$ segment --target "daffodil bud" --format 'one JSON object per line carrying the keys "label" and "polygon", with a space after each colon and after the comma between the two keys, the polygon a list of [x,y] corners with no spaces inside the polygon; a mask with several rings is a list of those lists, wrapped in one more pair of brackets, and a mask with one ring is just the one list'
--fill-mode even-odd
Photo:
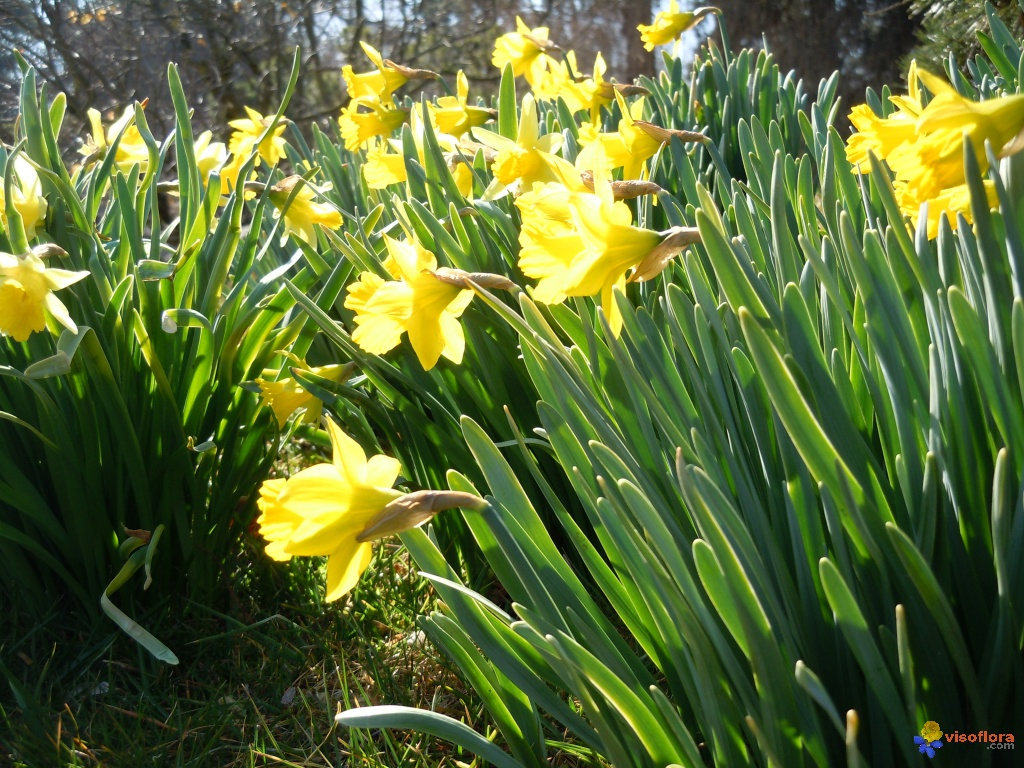
{"label": "daffodil bud", "polygon": [[711,139],[702,133],[677,129],[669,129],[661,127],[646,121],[636,120],[634,125],[652,138],[662,143],[668,143],[674,136],[684,142],[706,142]]}
{"label": "daffodil bud", "polygon": [[511,290],[516,284],[505,276],[488,273],[471,273],[458,269],[441,267],[432,273],[435,278],[446,284],[465,289],[472,289],[471,283],[483,288],[503,290]]}
{"label": "daffodil bud", "polygon": [[32,252],[37,258],[44,259],[55,258],[67,258],[69,254],[61,247],[53,243],[43,243],[32,248]]}
{"label": "daffodil bud", "polygon": [[386,505],[382,511],[376,515],[355,539],[360,542],[369,542],[408,530],[429,521],[439,512],[461,507],[480,511],[488,507],[488,502],[482,498],[465,492],[424,490],[404,495]]}
{"label": "daffodil bud", "polygon": [[701,237],[697,228],[683,227],[676,227],[665,232],[661,243],[651,250],[648,254],[634,270],[630,277],[628,282],[640,282],[651,279],[664,270],[670,260],[678,253],[690,245],[701,242]]}
{"label": "daffodil bud", "polygon": [[[633,199],[645,195],[655,195],[664,191],[659,185],[653,182],[644,180],[624,180],[610,182],[611,189],[615,200]],[[579,174],[583,183],[589,190],[594,191],[594,176],[593,171],[585,171]]]}
{"label": "daffodil bud", "polygon": [[399,73],[409,80],[414,79],[421,79],[425,80],[440,79],[441,76],[437,73],[429,70],[408,67],[397,63],[389,59],[383,59],[382,61],[384,68],[390,69]]}

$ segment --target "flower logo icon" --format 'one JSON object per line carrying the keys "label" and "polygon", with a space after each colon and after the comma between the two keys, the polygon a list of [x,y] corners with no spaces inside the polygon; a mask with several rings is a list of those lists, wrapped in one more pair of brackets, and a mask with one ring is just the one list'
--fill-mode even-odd
{"label": "flower logo icon", "polygon": [[925,754],[930,758],[934,757],[935,753],[935,749],[941,748],[943,744],[941,740],[943,733],[937,722],[933,721],[927,721],[921,729],[921,735],[914,737],[914,742],[918,747],[919,753]]}

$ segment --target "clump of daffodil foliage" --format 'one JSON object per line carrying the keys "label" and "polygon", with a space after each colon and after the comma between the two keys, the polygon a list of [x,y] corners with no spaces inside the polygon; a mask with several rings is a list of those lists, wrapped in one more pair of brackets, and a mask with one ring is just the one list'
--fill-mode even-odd
{"label": "clump of daffodil foliage", "polygon": [[[372,541],[398,534],[444,605],[420,622],[481,697],[500,739],[433,712],[379,705],[339,713],[341,725],[422,729],[500,766],[545,766],[562,749],[584,764],[628,766],[905,764],[916,757],[923,723],[941,722],[946,731],[1010,733],[1021,720],[1024,505],[1024,273],[1021,48],[991,12],[986,58],[945,74],[911,66],[905,83],[852,108],[853,134],[837,132],[836,76],[810,90],[763,51],[731,53],[708,41],[689,71],[667,50],[659,78],[616,83],[599,55],[587,73],[555,30],[525,23],[494,41],[499,95],[483,104],[462,72],[441,98],[403,96],[411,81],[440,79],[363,45],[370,69],[342,71],[351,98],[329,130],[290,135],[284,117],[248,111],[223,132],[193,137],[176,78],[177,131],[162,143],[150,134],[141,104],[107,128],[97,113],[81,167],[68,171],[51,148],[63,106],[40,107],[28,71],[25,130],[6,161],[0,294],[21,301],[1,309],[5,447],[20,475],[13,485],[16,532],[3,545],[40,575],[40,593],[75,563],[76,482],[98,495],[102,486],[67,469],[67,450],[96,450],[88,470],[130,482],[131,502],[117,496],[95,549],[109,555],[122,525],[129,570],[161,562],[157,542],[173,542],[189,575],[216,560],[190,538],[213,531],[222,546],[253,520],[272,560],[326,556],[326,601],[340,600],[371,578]],[[272,450],[297,430],[330,446],[332,461],[269,479]],[[721,14],[711,7],[683,13],[675,3],[638,31],[650,50]],[[180,217],[160,222],[155,190],[177,195]],[[160,403],[160,441],[136,413]],[[500,604],[472,587],[498,580]],[[112,557],[90,559],[99,586]],[[164,178],[164,157],[174,150],[178,178]],[[134,452],[104,453],[128,434]],[[182,488],[165,501],[168,476]]]}

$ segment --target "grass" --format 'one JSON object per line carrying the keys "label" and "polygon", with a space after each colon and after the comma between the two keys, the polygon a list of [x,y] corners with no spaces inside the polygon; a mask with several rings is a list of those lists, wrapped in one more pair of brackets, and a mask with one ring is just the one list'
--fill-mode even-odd
{"label": "grass", "polygon": [[[227,598],[220,611],[187,602],[179,615],[150,605],[151,615],[164,616],[153,629],[182,659],[178,668],[159,664],[110,624],[101,624],[87,637],[63,627],[56,608],[50,620],[25,632],[0,595],[0,614],[11,618],[0,633],[0,659],[21,687],[18,691],[5,685],[0,693],[0,764],[19,766],[136,766],[147,764],[182,766],[289,766],[441,767],[472,764],[473,756],[418,733],[361,730],[335,727],[333,717],[340,708],[385,703],[435,709],[482,730],[481,707],[461,684],[453,669],[417,628],[414,618],[436,607],[436,596],[427,583],[411,572],[408,555],[397,543],[380,546],[365,579],[348,598],[333,604],[322,603],[324,561],[302,557],[281,565],[266,558],[257,535],[246,536],[228,577]],[[309,453],[301,446],[283,455],[278,470],[292,473],[308,461]]]}

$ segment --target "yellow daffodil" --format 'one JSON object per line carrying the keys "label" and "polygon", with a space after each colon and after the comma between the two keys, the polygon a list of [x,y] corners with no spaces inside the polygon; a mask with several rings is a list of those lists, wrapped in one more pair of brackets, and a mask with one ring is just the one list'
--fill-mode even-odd
{"label": "yellow daffodil", "polygon": [[240,157],[243,162],[256,149],[261,159],[273,166],[283,157],[286,142],[282,135],[286,128],[286,123],[282,118],[272,131],[256,146],[259,138],[274,119],[273,115],[265,117],[246,105],[247,118],[233,120],[228,123],[234,130],[229,141],[229,149],[237,161]]}
{"label": "yellow daffodil", "polygon": [[[208,183],[210,174],[224,164],[228,156],[227,148],[223,142],[212,142],[212,131],[205,131],[194,140],[194,154],[201,182],[205,187]],[[231,184],[233,185],[237,178],[237,170]]]}
{"label": "yellow daffodil", "polygon": [[407,172],[404,155],[399,151],[389,151],[392,146],[390,141],[375,142],[368,148],[366,160],[362,167],[363,175],[368,187],[372,189],[383,189],[393,184],[404,183],[407,179]]}
{"label": "yellow daffodil", "polygon": [[32,332],[45,330],[47,312],[57,321],[73,332],[77,332],[77,327],[71,318],[65,305],[52,292],[74,284],[89,275],[88,271],[75,272],[48,268],[40,257],[32,252],[19,256],[0,252],[0,333],[8,335],[20,342],[27,340]]}
{"label": "yellow daffodil", "polygon": [[474,180],[473,171],[470,165],[459,156],[454,154],[449,157],[449,167],[456,185],[460,193],[464,198],[469,199],[473,198],[473,184]]}
{"label": "yellow daffodil", "polygon": [[465,345],[464,332],[458,320],[473,297],[473,291],[444,282],[435,275],[437,264],[435,256],[415,241],[402,242],[384,236],[389,256],[384,265],[395,280],[387,281],[370,272],[362,273],[358,282],[349,286],[345,307],[355,311],[356,328],[351,337],[363,350],[373,354],[383,354],[399,344],[402,334],[406,333],[420,363],[426,371],[432,369],[442,355],[456,364],[461,362]]}
{"label": "yellow daffodil", "polygon": [[872,152],[879,158],[885,158],[898,147],[909,141],[913,141],[916,134],[916,117],[898,111],[886,119],[879,118],[868,104],[862,104],[853,108],[849,114],[849,120],[858,131],[847,140],[846,151],[847,159],[857,172],[864,174],[870,171],[867,153]]}
{"label": "yellow daffodil", "polygon": [[403,124],[408,116],[406,110],[390,108],[372,100],[353,100],[347,107],[343,108],[339,120],[340,131],[346,147],[349,151],[356,151],[374,137],[386,137]]}
{"label": "yellow daffodil", "polygon": [[666,44],[675,40],[685,32],[697,24],[702,18],[712,13],[719,13],[718,9],[710,7],[699,8],[692,12],[681,12],[677,0],[670,0],[669,10],[658,13],[652,25],[640,25],[636,28],[641,32],[641,38],[647,51],[653,51],[655,46]]}
{"label": "yellow daffodil", "polygon": [[963,138],[969,138],[981,172],[985,173],[989,166],[984,143],[989,142],[999,157],[1004,155],[1004,148],[1014,140],[1024,127],[1024,95],[1017,95],[977,102],[962,97],[939,78],[922,70],[917,75],[933,93],[940,92],[924,109],[918,117],[914,141],[897,148],[886,158],[898,181],[905,182],[908,196],[915,201],[929,200],[940,194],[943,189],[958,186],[965,182],[963,166]]}
{"label": "yellow daffodil", "polygon": [[[923,109],[921,92],[916,61],[911,61],[908,74],[908,94],[904,96],[890,96],[890,102],[898,108],[885,119],[878,117],[869,105],[864,104],[854,107],[849,114],[850,121],[857,130],[847,141],[846,148],[847,159],[859,173],[865,174],[869,172],[868,151],[873,152],[879,159],[885,159],[901,146],[914,141],[917,130],[917,121]],[[950,86],[939,81],[933,84],[937,89],[936,96],[953,90]]]}
{"label": "yellow daffodil", "polygon": [[622,95],[616,92],[615,97],[619,103],[623,117],[619,122],[617,132],[597,135],[595,139],[586,145],[577,157],[576,165],[581,170],[596,170],[599,162],[603,162],[603,171],[609,171],[619,167],[623,168],[622,176],[623,180],[640,179],[646,177],[647,161],[656,154],[661,147],[675,136],[686,142],[705,141],[706,137],[698,133],[673,129],[666,129],[640,119],[643,113],[644,97],[640,97],[628,108]]}
{"label": "yellow daffodil", "polygon": [[493,132],[479,128],[474,129],[473,134],[481,143],[497,151],[497,155],[492,165],[494,179],[484,194],[484,200],[491,200],[500,198],[515,188],[525,190],[530,189],[534,183],[554,180],[540,153],[555,153],[561,145],[561,133],[552,133],[541,136],[539,132],[539,118],[534,97],[527,93],[523,98],[517,136],[515,142]]}
{"label": "yellow daffodil", "polygon": [[601,53],[596,54],[592,75],[585,78],[577,78],[569,88],[569,92],[575,96],[574,103],[579,105],[577,109],[590,111],[593,120],[599,119],[601,107],[610,105],[614,98],[614,92],[613,84],[604,80],[604,74],[607,70],[607,66]]}
{"label": "yellow daffodil", "polygon": [[481,107],[468,105],[468,81],[464,71],[459,70],[457,77],[457,96],[446,96],[437,98],[437,107],[431,109],[433,120],[439,131],[443,133],[458,137],[475,127],[480,126],[493,118],[492,110]]}
{"label": "yellow daffodil", "polygon": [[39,177],[33,165],[19,153],[14,160],[12,169],[12,199],[8,202],[5,198],[3,178],[0,174],[0,223],[6,232],[8,228],[7,207],[9,203],[20,215],[27,239],[31,240],[35,236],[37,227],[44,221],[47,208],[47,201],[43,196]]}
{"label": "yellow daffodil", "polygon": [[[941,219],[946,216],[952,231],[956,231],[958,227],[958,214],[962,214],[969,224],[973,221],[970,205],[970,193],[966,183],[941,190],[939,194],[926,201],[917,201],[904,192],[901,185],[896,187],[897,197],[904,213],[912,217],[916,223],[921,210],[921,202],[927,202],[927,236],[930,240],[937,237]],[[994,182],[986,178],[983,182],[989,207],[994,208],[999,204]]]}
{"label": "yellow daffodil", "polygon": [[[275,208],[275,216],[281,216],[283,211],[286,233],[290,233],[307,243],[315,245],[317,241],[314,225],[318,224],[323,227],[331,229],[338,229],[344,223],[341,214],[333,205],[315,202],[315,188],[300,176],[293,175],[277,183],[270,189],[268,196]],[[293,189],[300,184],[298,191],[292,196]]]}
{"label": "yellow daffodil", "polygon": [[96,110],[91,108],[87,111],[91,127],[91,135],[79,151],[89,159],[101,159],[120,134],[115,161],[116,167],[126,175],[135,164],[139,165],[142,173],[147,171],[149,159],[149,152],[141,135],[134,123],[135,111],[133,106],[125,109],[121,117],[104,132],[101,114]]}
{"label": "yellow daffodil", "polygon": [[492,58],[493,65],[502,70],[506,64],[511,63],[515,77],[524,76],[527,82],[532,86],[539,82],[552,59],[546,54],[558,51],[557,47],[548,37],[549,30],[545,27],[539,27],[531,30],[517,15],[517,31],[503,35],[495,41],[495,48]]}
{"label": "yellow daffodil", "polygon": [[[279,428],[283,429],[289,417],[299,409],[306,409],[302,421],[306,423],[317,423],[322,412],[322,402],[315,396],[304,389],[301,384],[291,377],[269,380],[260,377],[255,380],[261,391],[263,405],[271,407],[277,419]],[[343,381],[351,373],[351,366],[339,365],[330,365],[307,368],[303,365],[300,369],[337,383]]]}
{"label": "yellow daffodil", "polygon": [[618,131],[611,133],[601,133],[578,154],[576,164],[580,170],[595,170],[598,158],[602,158],[604,163],[603,170],[609,171],[622,166],[624,179],[641,179],[646,166],[646,161],[656,153],[662,144],[649,136],[636,126],[636,122],[642,117],[644,106],[644,98],[640,97],[628,108],[620,95],[620,106],[623,116],[618,125]]}
{"label": "yellow daffodil", "polygon": [[[366,161],[363,165],[363,175],[369,189],[383,189],[393,184],[404,183],[407,179],[407,170],[404,155],[399,151],[389,151],[388,147],[401,142],[390,141],[373,145],[368,149]],[[456,153],[449,153],[449,167],[459,192],[468,199],[472,196],[473,186],[473,174],[471,168],[459,158]],[[419,152],[421,163],[423,159],[423,151],[420,145]]]}
{"label": "yellow daffodil", "polygon": [[394,66],[388,66],[379,52],[367,43],[360,41],[360,45],[367,56],[376,67],[375,71],[364,73],[354,73],[351,65],[346,65],[343,69],[343,77],[347,87],[349,97],[353,100],[360,99],[383,102],[390,104],[392,100],[392,95],[395,90],[405,84],[409,79],[407,75]]}
{"label": "yellow daffodil", "polygon": [[[519,266],[525,275],[539,280],[533,296],[543,303],[559,303],[569,296],[599,296],[612,332],[618,336],[623,321],[614,300],[613,288],[625,289],[627,272],[641,264],[663,242],[660,233],[632,226],[632,213],[625,203],[614,200],[610,185],[598,172],[594,192],[571,191],[562,185],[552,184],[534,189],[536,194],[517,201],[524,218],[521,234]],[[560,185],[564,191],[564,203],[558,199]]]}
{"label": "yellow daffodil", "polygon": [[364,450],[328,417],[326,425],[333,452],[332,463],[321,463],[303,470],[288,478],[267,480],[261,485],[258,506],[261,513],[257,521],[261,535],[268,541],[266,552],[273,560],[286,561],[295,556],[327,556],[326,601],[334,601],[345,595],[355,586],[371,560],[373,541],[408,530],[424,523],[442,511],[459,507],[480,510],[488,507],[485,499],[463,492],[424,490],[406,493],[393,489],[402,467],[396,459],[380,454],[367,459]]}
{"label": "yellow daffodil", "polygon": [[352,589],[369,564],[372,552],[371,541],[360,539],[363,532],[395,501],[404,495],[393,488],[402,467],[396,459],[377,454],[368,460],[362,448],[328,418],[327,427],[333,451],[333,462],[307,468],[287,479],[266,480],[261,487],[258,503],[260,533],[268,542],[266,553],[275,560],[285,561],[294,556],[328,556],[326,601],[336,600]]}
{"label": "yellow daffodil", "polygon": [[[957,225],[956,213],[961,213],[970,220],[970,201],[963,165],[963,138],[969,138],[981,171],[987,171],[988,159],[983,146],[988,141],[1000,157],[1019,151],[1024,130],[1024,94],[976,102],[964,98],[943,79],[917,68],[913,61],[908,75],[909,91],[907,97],[890,97],[897,110],[883,121],[864,105],[851,111],[851,120],[859,130],[847,141],[847,157],[862,173],[867,171],[867,154],[869,150],[888,163],[895,175],[894,187],[901,209],[916,221],[926,203],[928,237],[936,236],[942,216],[946,216],[954,230]],[[934,95],[931,101],[923,107],[919,81]],[[996,204],[994,189],[985,183],[990,205]]]}

